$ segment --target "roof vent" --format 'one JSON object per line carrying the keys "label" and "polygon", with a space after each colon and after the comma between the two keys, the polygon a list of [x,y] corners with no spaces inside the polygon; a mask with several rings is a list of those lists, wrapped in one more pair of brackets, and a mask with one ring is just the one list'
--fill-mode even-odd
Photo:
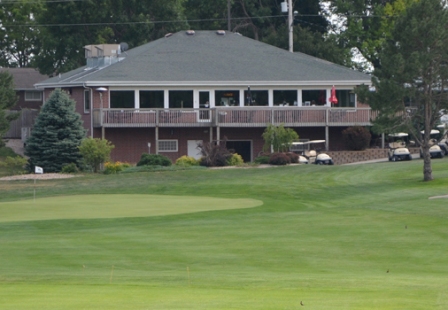
{"label": "roof vent", "polygon": [[194,35],[195,33],[195,31],[193,30],[190,30],[186,31],[186,34],[189,35]]}
{"label": "roof vent", "polygon": [[127,51],[129,49],[129,45],[125,42],[123,42],[119,44],[120,48],[120,51],[123,52]]}
{"label": "roof vent", "polygon": [[167,38],[173,35],[172,33],[168,33],[163,37]]}
{"label": "roof vent", "polygon": [[217,33],[215,34],[220,35],[224,35],[227,33],[223,30],[219,30],[215,32]]}

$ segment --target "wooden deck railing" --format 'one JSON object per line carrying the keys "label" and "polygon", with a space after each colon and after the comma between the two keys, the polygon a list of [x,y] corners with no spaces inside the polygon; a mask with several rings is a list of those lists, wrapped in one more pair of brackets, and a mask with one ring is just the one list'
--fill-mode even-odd
{"label": "wooden deck railing", "polygon": [[371,121],[377,114],[369,108],[346,108],[312,107],[226,107],[224,108],[200,109],[94,109],[93,114],[93,121],[94,127],[189,127],[260,127],[264,127],[268,124],[278,125],[283,124],[288,127],[307,126],[350,126],[357,125],[364,126],[371,125]]}

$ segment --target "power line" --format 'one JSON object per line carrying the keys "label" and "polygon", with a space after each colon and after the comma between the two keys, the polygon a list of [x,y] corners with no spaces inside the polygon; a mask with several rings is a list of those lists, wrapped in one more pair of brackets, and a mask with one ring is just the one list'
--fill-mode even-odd
{"label": "power line", "polygon": [[[202,22],[227,21],[227,18],[215,18],[213,19],[207,19],[185,20],[175,20],[153,21],[114,22],[87,23],[75,23],[69,24],[65,23],[51,24],[3,24],[2,27],[63,27],[86,26],[96,26],[119,25],[160,24],[169,23],[187,23]],[[282,18],[286,17],[283,15],[272,15],[270,16],[262,16],[250,17],[250,19]],[[375,16],[352,15],[348,16],[340,16],[343,17],[351,17],[355,18],[370,17],[380,17],[385,18],[385,16]],[[315,14],[306,14],[302,15],[298,15],[298,17],[321,17],[325,18],[326,17],[321,15]],[[236,17],[231,20],[244,20],[248,19],[248,17]],[[69,0],[72,1],[86,1],[84,0]],[[56,1],[62,1],[60,0],[53,0]]]}

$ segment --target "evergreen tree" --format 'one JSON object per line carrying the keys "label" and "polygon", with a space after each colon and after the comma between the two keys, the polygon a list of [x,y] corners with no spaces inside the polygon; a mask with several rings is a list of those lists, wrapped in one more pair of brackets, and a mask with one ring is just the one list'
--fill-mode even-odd
{"label": "evergreen tree", "polygon": [[13,78],[11,74],[5,70],[0,73],[0,146],[3,146],[2,136],[9,130],[9,126],[10,122],[18,117],[19,113],[7,113],[6,111],[10,108],[15,105],[17,101],[17,96],[13,84]]}
{"label": "evergreen tree", "polygon": [[[374,122],[374,130],[379,133],[383,132],[390,133],[402,131],[409,132],[422,148],[424,161],[423,169],[424,181],[433,180],[429,148],[430,132],[440,121],[441,113],[448,108],[447,88],[448,84],[448,72],[446,68],[448,61],[448,15],[447,2],[438,0],[420,0],[410,6],[396,22],[391,34],[391,39],[386,42],[379,56],[381,63],[380,68],[375,69],[372,81],[375,87],[376,92],[369,92],[365,86],[360,93],[360,100],[369,103],[371,107],[379,113]],[[420,134],[423,129],[424,135]]]}
{"label": "evergreen tree", "polygon": [[35,126],[29,138],[26,143],[25,155],[29,156],[29,167],[31,171],[35,166],[39,166],[43,168],[45,172],[59,172],[64,164],[74,163],[78,165],[81,158],[79,147],[86,132],[82,125],[81,117],[75,110],[75,103],[63,90],[57,89],[51,94],[48,100],[43,106],[36,120]]}

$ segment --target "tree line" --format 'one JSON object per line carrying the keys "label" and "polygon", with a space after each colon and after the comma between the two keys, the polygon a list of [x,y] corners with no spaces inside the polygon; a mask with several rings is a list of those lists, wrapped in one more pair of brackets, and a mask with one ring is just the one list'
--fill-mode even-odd
{"label": "tree line", "polygon": [[[288,49],[288,25],[287,14],[281,12],[281,0],[153,0],[149,1],[129,0],[79,0],[75,1],[21,0],[6,0],[0,2],[0,67],[36,67],[42,74],[55,75],[74,69],[85,64],[83,46],[91,44],[102,44],[126,42],[132,48],[162,37],[167,33],[190,29],[199,30],[229,30],[281,48]],[[309,0],[293,0],[293,10],[298,12],[294,22],[294,51],[301,52],[339,64],[364,70],[370,66],[379,67],[378,52],[383,41],[387,39],[394,17],[414,0],[359,0],[355,1],[337,0],[331,1]],[[365,59],[364,63],[351,61],[355,52],[361,54]]]}

